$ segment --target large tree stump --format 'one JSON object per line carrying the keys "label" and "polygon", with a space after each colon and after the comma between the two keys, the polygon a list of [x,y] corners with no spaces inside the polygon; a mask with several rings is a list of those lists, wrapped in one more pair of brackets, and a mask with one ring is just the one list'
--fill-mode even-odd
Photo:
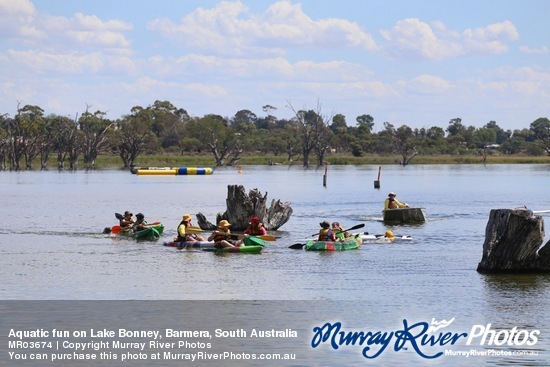
{"label": "large tree stump", "polygon": [[492,209],[486,229],[482,258],[476,270],[481,273],[529,273],[550,272],[550,240],[545,246],[539,250],[544,238],[544,224],[542,216],[533,216],[533,212],[527,209]]}
{"label": "large tree stump", "polygon": [[282,203],[280,200],[272,200],[269,208],[267,208],[267,191],[264,196],[256,189],[250,190],[247,196],[243,185],[228,185],[228,195],[226,200],[227,210],[222,214],[217,214],[215,223],[209,222],[201,212],[196,215],[199,226],[203,229],[208,230],[214,230],[221,219],[226,219],[232,224],[231,229],[238,231],[244,231],[248,226],[249,219],[256,215],[267,230],[276,230],[288,221],[293,211],[289,202]]}

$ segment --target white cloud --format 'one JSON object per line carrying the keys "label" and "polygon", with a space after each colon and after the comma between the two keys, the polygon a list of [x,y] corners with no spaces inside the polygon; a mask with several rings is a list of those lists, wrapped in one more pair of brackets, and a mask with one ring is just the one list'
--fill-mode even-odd
{"label": "white cloud", "polygon": [[36,10],[34,6],[30,0],[0,0],[0,13],[7,17],[18,16],[24,16],[33,15]]}
{"label": "white cloud", "polygon": [[546,55],[550,54],[550,48],[546,46],[545,46],[538,48],[533,48],[526,46],[520,46],[519,48],[521,52],[528,54]]}
{"label": "white cloud", "polygon": [[77,50],[94,48],[99,49],[103,48],[110,49],[125,49],[130,47],[130,43],[123,33],[132,29],[132,24],[117,20],[102,20],[96,16],[77,13],[72,17],[53,16],[46,13],[40,13],[28,2],[28,6],[8,7],[5,3],[19,3],[18,1],[0,0],[0,34],[5,35],[5,39],[10,40],[15,47],[24,44],[50,51],[54,49],[66,49]]}
{"label": "white cloud", "polygon": [[223,54],[255,56],[285,54],[287,49],[298,48],[315,48],[319,49],[330,48],[358,48],[368,50],[375,50],[377,46],[373,38],[361,29],[358,24],[344,19],[331,18],[314,20],[304,13],[300,4],[293,4],[286,0],[274,2],[263,14],[250,14],[248,8],[240,1],[231,2],[225,1],[210,9],[199,8],[187,15],[177,24],[168,19],[158,18],[148,23],[148,28],[159,32],[166,37],[195,49],[212,54]]}
{"label": "white cloud", "polygon": [[385,47],[389,54],[409,60],[434,60],[438,61],[456,57],[487,54],[499,54],[508,51],[507,42],[514,41],[520,37],[513,23],[509,21],[491,24],[485,27],[465,30],[461,33],[449,30],[442,22],[435,22],[430,25],[418,19],[410,18],[396,23],[391,30],[382,30],[381,35],[387,42]]}

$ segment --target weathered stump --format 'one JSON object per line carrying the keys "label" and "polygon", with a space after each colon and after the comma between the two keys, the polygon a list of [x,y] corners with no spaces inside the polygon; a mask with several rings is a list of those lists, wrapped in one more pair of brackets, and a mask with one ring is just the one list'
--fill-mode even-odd
{"label": "weathered stump", "polygon": [[542,216],[534,216],[532,211],[525,209],[492,209],[486,229],[482,258],[476,270],[481,273],[535,273],[550,272],[550,240],[543,248],[539,248],[544,241],[544,224]]}
{"label": "weathered stump", "polygon": [[222,214],[217,214],[215,223],[209,222],[201,212],[196,215],[198,224],[202,229],[209,230],[215,229],[220,220],[225,219],[229,221],[232,225],[232,230],[240,231],[245,230],[248,226],[249,219],[254,216],[258,217],[263,225],[267,230],[276,230],[288,221],[293,211],[289,202],[282,203],[280,200],[272,200],[269,209],[267,206],[267,191],[264,196],[256,189],[250,190],[247,196],[243,185],[228,185],[228,195],[226,200],[227,210]]}

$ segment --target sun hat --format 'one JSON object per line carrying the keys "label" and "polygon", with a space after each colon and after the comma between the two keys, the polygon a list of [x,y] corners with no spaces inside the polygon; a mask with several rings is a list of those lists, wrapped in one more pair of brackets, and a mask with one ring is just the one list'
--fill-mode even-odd
{"label": "sun hat", "polygon": [[223,228],[231,226],[231,224],[226,220],[221,220],[218,225],[219,228]]}
{"label": "sun hat", "polygon": [[139,219],[140,218],[144,218],[144,214],[140,213],[139,213],[135,216]]}
{"label": "sun hat", "polygon": [[259,222],[260,221],[258,217],[255,216],[250,219],[250,223],[257,222]]}
{"label": "sun hat", "polygon": [[128,215],[132,216],[133,214],[129,211],[125,211],[124,216],[128,216]]}
{"label": "sun hat", "polygon": [[328,221],[324,221],[320,223],[320,226],[323,228],[330,228],[330,223]]}
{"label": "sun hat", "polygon": [[191,216],[190,214],[186,214],[184,215],[183,216],[183,221],[189,221],[191,220]]}
{"label": "sun hat", "polygon": [[390,238],[394,238],[394,235],[392,231],[391,230],[387,230],[384,235],[385,237]]}
{"label": "sun hat", "polygon": [[387,195],[389,196],[393,196],[391,195],[395,196],[397,195],[393,192],[391,192]]}

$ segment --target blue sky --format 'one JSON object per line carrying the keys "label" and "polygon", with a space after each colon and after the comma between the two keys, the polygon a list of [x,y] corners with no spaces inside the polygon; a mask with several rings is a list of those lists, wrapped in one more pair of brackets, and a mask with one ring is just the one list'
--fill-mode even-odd
{"label": "blue sky", "polygon": [[526,128],[539,117],[550,117],[550,0],[511,1],[507,0],[447,1],[277,0],[205,1],[179,0],[134,1],[124,0],[0,0],[0,114],[16,115],[17,103],[41,106],[45,112],[73,116],[87,108],[107,112],[107,117],[115,119],[129,113],[133,106],[147,107],[157,100],[168,100],[194,117],[212,113],[230,117],[243,108],[265,117],[262,105],[276,106],[272,114],[280,118],[292,118],[294,109],[318,109],[325,117],[344,114],[348,125],[355,125],[357,115],[369,114],[374,118],[375,130],[381,130],[385,121],[397,127],[405,124],[414,128],[447,127],[450,119],[461,118],[464,125],[480,127],[492,121],[509,130]]}

